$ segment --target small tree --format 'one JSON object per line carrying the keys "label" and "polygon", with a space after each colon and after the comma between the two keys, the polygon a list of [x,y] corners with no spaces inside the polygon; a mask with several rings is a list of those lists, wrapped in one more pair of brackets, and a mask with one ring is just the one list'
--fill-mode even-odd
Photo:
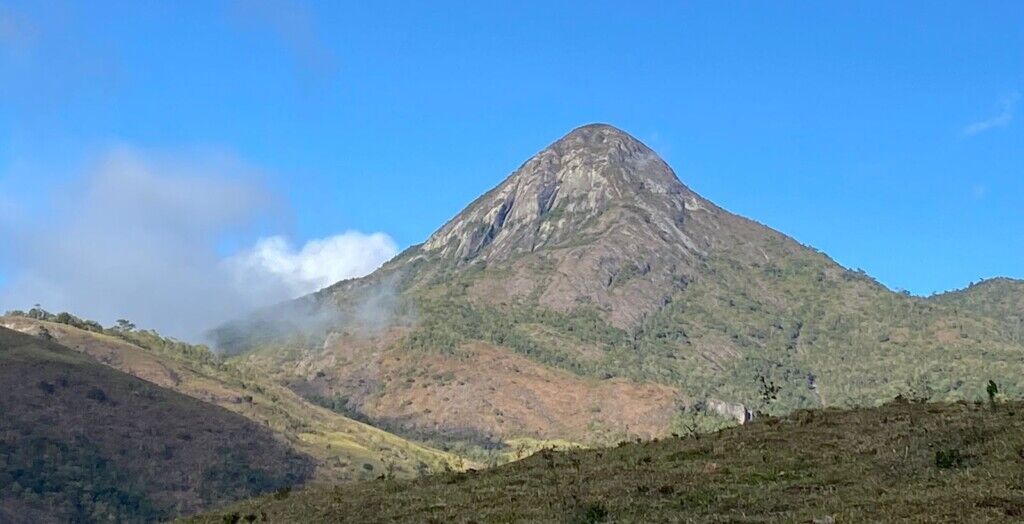
{"label": "small tree", "polygon": [[30,310],[26,316],[38,320],[50,320],[53,316],[51,313],[42,308],[41,304],[35,304],[33,308]]}
{"label": "small tree", "polygon": [[995,406],[995,398],[999,391],[997,384],[993,381],[989,379],[986,389],[987,394],[989,398],[990,405]]}
{"label": "small tree", "polygon": [[55,339],[48,329],[44,326],[39,326],[37,336],[44,340],[51,341]]}
{"label": "small tree", "polygon": [[781,387],[775,384],[773,380],[767,378],[763,375],[759,375],[758,379],[760,383],[760,393],[763,401],[766,406],[769,405],[778,399],[778,394],[781,390]]}
{"label": "small tree", "polygon": [[122,332],[130,332],[136,329],[136,325],[133,323],[125,319],[117,319],[115,329]]}

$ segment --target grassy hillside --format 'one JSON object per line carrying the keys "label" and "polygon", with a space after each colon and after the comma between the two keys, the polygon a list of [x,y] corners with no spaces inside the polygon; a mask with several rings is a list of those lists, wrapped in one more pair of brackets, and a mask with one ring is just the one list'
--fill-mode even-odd
{"label": "grassy hillside", "polygon": [[900,401],[873,408],[846,410],[831,409],[798,411],[784,418],[769,418],[711,434],[620,445],[614,448],[540,453],[518,462],[479,472],[442,474],[411,481],[378,481],[264,497],[189,520],[196,523],[247,522],[761,522],[1007,522],[1024,517],[1024,403],[915,403]]}
{"label": "grassy hillside", "polygon": [[0,325],[32,334],[44,334],[111,367],[202,401],[220,406],[268,429],[299,452],[313,458],[316,465],[315,480],[330,483],[373,478],[383,475],[409,477],[428,472],[460,468],[462,461],[457,457],[406,440],[310,403],[290,390],[271,381],[259,369],[248,369],[223,360],[203,347],[167,340],[152,332],[135,330],[100,332],[83,329],[66,324],[18,316],[0,317]]}
{"label": "grassy hillside", "polygon": [[270,431],[241,416],[109,368],[56,343],[0,328],[0,468],[0,522],[138,522],[162,519],[307,481],[314,471],[313,459],[294,451]]}

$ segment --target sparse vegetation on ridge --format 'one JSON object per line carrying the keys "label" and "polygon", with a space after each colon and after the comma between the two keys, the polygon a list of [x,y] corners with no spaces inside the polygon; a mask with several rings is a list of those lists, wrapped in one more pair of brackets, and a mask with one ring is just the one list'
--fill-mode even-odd
{"label": "sparse vegetation on ridge", "polygon": [[711,434],[626,443],[614,448],[540,453],[518,462],[479,472],[441,474],[410,481],[380,481],[294,492],[286,498],[264,497],[188,520],[197,523],[218,523],[234,515],[260,522],[392,522],[712,522],[735,521],[766,522],[1005,522],[1024,518],[1024,479],[1019,475],[1024,461],[1024,402],[1006,402],[993,411],[984,403],[923,403],[898,400],[876,408],[802,410],[781,418],[771,417]]}

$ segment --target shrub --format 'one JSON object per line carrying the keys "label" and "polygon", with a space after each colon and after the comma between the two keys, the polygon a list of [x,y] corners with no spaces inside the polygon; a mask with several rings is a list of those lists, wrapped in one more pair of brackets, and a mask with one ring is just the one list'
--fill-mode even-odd
{"label": "shrub", "polygon": [[997,384],[993,381],[989,379],[986,389],[990,404],[993,405],[995,404],[995,398],[999,391]]}
{"label": "shrub", "polygon": [[938,450],[935,454],[935,463],[938,468],[943,469],[949,469],[961,466],[963,463],[963,458],[959,450],[955,448],[945,450]]}
{"label": "shrub", "polygon": [[584,524],[591,524],[603,522],[608,518],[609,513],[602,503],[591,503],[579,509],[576,515],[571,521],[575,523]]}
{"label": "shrub", "polygon": [[108,402],[108,398],[103,390],[94,387],[90,389],[87,393],[86,398],[102,403]]}

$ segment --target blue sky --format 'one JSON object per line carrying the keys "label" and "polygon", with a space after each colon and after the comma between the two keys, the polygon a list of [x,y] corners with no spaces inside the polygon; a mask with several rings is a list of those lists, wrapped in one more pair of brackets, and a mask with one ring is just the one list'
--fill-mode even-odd
{"label": "blue sky", "polygon": [[[399,248],[421,241],[479,194],[494,186],[533,153],[581,123],[608,122],[630,132],[660,153],[688,186],[729,210],[765,223],[826,252],[848,267],[862,268],[890,287],[927,295],[995,275],[1024,277],[1024,114],[1024,2],[282,2],[266,0],[226,2],[28,2],[0,0],[0,219],[19,224],[60,220],[97,168],[115,150],[128,150],[180,178],[196,158],[230,158],[229,175],[203,164],[196,170],[230,178],[256,179],[277,200],[272,211],[217,226],[217,250],[225,256],[269,235],[281,235],[298,251],[306,242],[350,230],[387,233]],[[31,258],[19,257],[17,243],[0,239],[0,286],[20,278]],[[62,234],[54,227],[36,236]]]}

